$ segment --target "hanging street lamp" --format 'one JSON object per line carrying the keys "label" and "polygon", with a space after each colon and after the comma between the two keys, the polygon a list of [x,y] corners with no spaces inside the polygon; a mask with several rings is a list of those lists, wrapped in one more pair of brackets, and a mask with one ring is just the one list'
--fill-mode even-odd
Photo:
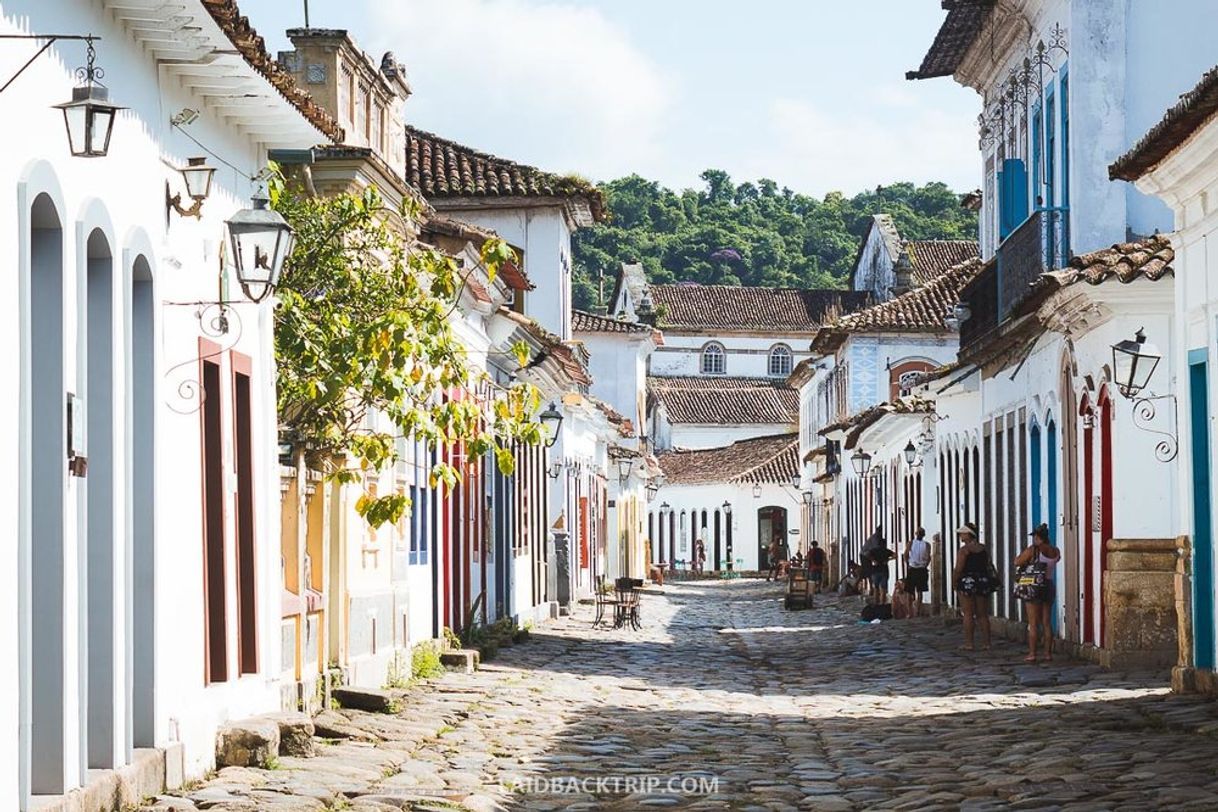
{"label": "hanging street lamp", "polygon": [[105,157],[108,152],[114,122],[118,111],[124,109],[109,102],[108,88],[99,82],[104,75],[104,69],[95,66],[94,37],[86,37],[86,66],[77,69],[77,77],[82,83],[73,89],[71,100],[54,106],[63,112],[71,155],[78,157]]}
{"label": "hanging street lamp", "polygon": [[552,447],[557,440],[559,431],[564,418],[562,413],[558,410],[555,403],[551,402],[549,406],[539,415],[539,419],[542,425],[548,432],[548,437],[545,443],[546,447]]}
{"label": "hanging street lamp", "polygon": [[811,505],[814,499],[814,495],[813,491],[803,491],[801,495],[802,499],[804,505]]}
{"label": "hanging street lamp", "polygon": [[294,232],[281,215],[268,207],[269,200],[263,193],[257,193],[252,197],[253,208],[240,210],[227,222],[238,280],[247,298],[256,303],[261,301],[271,294],[277,285],[286,259],[290,255],[294,242]]}
{"label": "hanging street lamp", "polygon": [[907,464],[912,466],[915,460],[917,454],[917,450],[911,439],[903,449],[904,458],[905,458]]}
{"label": "hanging street lamp", "polygon": [[1146,387],[1162,356],[1158,348],[1148,342],[1142,329],[1138,329],[1133,340],[1126,339],[1113,346],[1113,376],[1118,389],[1122,395],[1129,399],[1137,398],[1140,392]]}
{"label": "hanging street lamp", "polygon": [[762,485],[759,483],[754,483],[752,490],[752,494],[754,499],[760,499],[762,492]]}
{"label": "hanging street lamp", "polygon": [[859,448],[851,457],[852,466],[859,477],[866,477],[871,468],[872,456]]}

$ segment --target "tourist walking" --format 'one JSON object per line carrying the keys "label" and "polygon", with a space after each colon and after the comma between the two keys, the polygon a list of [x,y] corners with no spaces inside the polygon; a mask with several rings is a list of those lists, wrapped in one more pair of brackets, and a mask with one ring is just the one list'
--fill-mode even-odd
{"label": "tourist walking", "polygon": [[907,543],[904,558],[907,567],[906,588],[913,598],[913,614],[916,618],[920,613],[924,594],[928,589],[929,579],[929,568],[931,560],[931,544],[925,540],[925,529],[920,527],[916,531],[915,537]]}
{"label": "tourist walking", "polygon": [[700,574],[704,571],[705,561],[705,541],[700,537],[696,540],[694,552],[694,570],[696,574]]}
{"label": "tourist walking", "polygon": [[1048,525],[1042,523],[1031,532],[1032,544],[1019,554],[1014,563],[1017,569],[1015,593],[1024,603],[1028,624],[1029,653],[1024,661],[1036,663],[1039,640],[1044,640],[1044,661],[1052,661],[1053,645],[1052,611],[1055,600],[1055,573],[1056,565],[1061,556],[1060,551],[1050,543]]}
{"label": "tourist walking", "polygon": [[824,580],[824,574],[826,567],[826,559],[824,551],[819,547],[819,543],[813,539],[807,558],[808,576],[814,593],[819,593],[822,584]]}
{"label": "tourist walking", "polygon": [[875,532],[864,547],[863,552],[864,566],[867,568],[873,603],[882,604],[888,602],[889,570],[889,561],[896,556],[886,545],[881,528],[877,527]]}
{"label": "tourist walking", "polygon": [[989,650],[991,643],[991,634],[989,618],[989,596],[999,587],[987,547],[981,545],[975,524],[967,523],[957,530],[960,545],[954,570],[954,583],[960,597],[964,632],[964,650],[974,650],[975,628],[980,627],[983,650]]}
{"label": "tourist walking", "polygon": [[770,581],[777,576],[780,568],[779,560],[780,554],[780,548],[777,539],[773,539],[770,544],[767,552],[769,568],[766,581]]}

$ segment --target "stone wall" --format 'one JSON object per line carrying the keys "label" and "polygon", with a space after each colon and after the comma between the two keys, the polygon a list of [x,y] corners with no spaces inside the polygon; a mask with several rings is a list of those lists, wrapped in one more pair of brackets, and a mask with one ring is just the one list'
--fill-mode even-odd
{"label": "stone wall", "polygon": [[1177,539],[1110,539],[1106,546],[1107,566],[1103,586],[1105,613],[1102,663],[1110,667],[1176,665],[1178,658],[1178,631],[1176,597],[1177,566],[1183,552]]}

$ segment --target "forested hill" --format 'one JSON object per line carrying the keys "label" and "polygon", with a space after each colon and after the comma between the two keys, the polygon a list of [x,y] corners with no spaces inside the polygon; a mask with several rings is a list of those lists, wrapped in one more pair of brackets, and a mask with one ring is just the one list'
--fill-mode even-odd
{"label": "forested hill", "polygon": [[903,239],[976,239],[976,214],[961,207],[959,195],[940,183],[897,183],[848,197],[833,191],[821,199],[792,192],[767,179],[736,185],[724,171],[708,170],[701,175],[705,188],[677,192],[635,175],[601,184],[611,213],[610,222],[577,231],[574,242],[575,306],[586,309],[596,303],[599,271],[605,271],[604,296],[611,294],[613,276],[621,262],[641,262],[653,282],[695,281],[706,284],[842,288],[871,214],[890,213]]}

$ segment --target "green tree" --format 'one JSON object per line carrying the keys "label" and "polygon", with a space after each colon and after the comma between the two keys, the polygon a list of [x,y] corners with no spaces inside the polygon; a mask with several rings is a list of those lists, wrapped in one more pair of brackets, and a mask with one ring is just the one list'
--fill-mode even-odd
{"label": "green tree", "polygon": [[[899,231],[907,239],[976,239],[976,214],[960,208],[958,195],[942,183],[894,183],[848,197],[832,191],[820,199],[797,193],[769,178],[735,185],[726,171],[709,169],[700,175],[705,188],[677,192],[634,174],[599,185],[608,200],[610,222],[579,231],[574,238],[575,275],[574,300],[577,307],[588,308],[597,302],[599,273],[614,274],[620,262],[639,262],[653,282],[693,281],[703,283],[832,288],[842,287],[871,214],[890,213]],[[737,252],[741,259],[725,258],[724,248]]]}
{"label": "green tree", "polygon": [[[416,208],[388,209],[375,188],[325,198],[308,195],[279,178],[270,187],[272,204],[296,231],[296,244],[276,292],[281,303],[275,312],[275,345],[278,370],[278,410],[284,439],[307,456],[309,464],[341,482],[362,482],[364,473],[385,471],[399,459],[400,439],[423,441],[432,447],[462,444],[470,457],[493,454],[500,469],[509,474],[514,464],[513,445],[540,443],[542,431],[533,417],[539,405],[538,392],[524,383],[498,390],[492,398],[445,398],[451,391],[487,391],[487,375],[473,366],[448,321],[470,270],[460,269],[454,259],[428,247],[407,243],[396,224],[418,217]],[[363,494],[356,509],[373,526],[397,521],[410,506],[406,496]],[[481,260],[492,278],[513,251],[498,240],[484,244]],[[460,472],[443,462],[430,471],[431,483],[455,484]],[[394,431],[378,430],[372,415],[387,417]]]}

